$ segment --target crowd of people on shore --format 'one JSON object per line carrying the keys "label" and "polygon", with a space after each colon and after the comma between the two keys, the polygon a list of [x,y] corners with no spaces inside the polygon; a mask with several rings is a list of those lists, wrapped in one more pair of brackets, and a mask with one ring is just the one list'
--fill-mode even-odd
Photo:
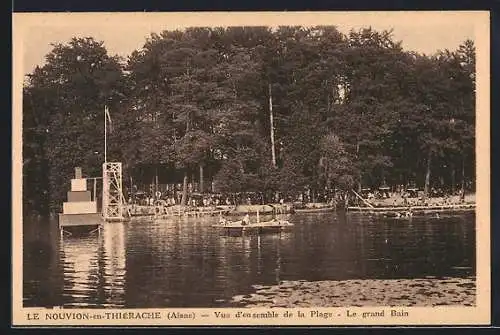
{"label": "crowd of people on shore", "polygon": [[372,193],[369,193],[366,198],[369,202],[378,207],[388,206],[440,206],[457,205],[472,202],[474,201],[474,194],[466,194],[466,192],[460,189],[456,192],[444,192],[438,189],[431,189],[428,195],[426,197],[424,193],[425,192],[414,189],[407,191],[389,193],[387,196],[377,196]]}
{"label": "crowd of people on shore", "polygon": [[[172,195],[164,196],[159,192],[153,196],[148,194],[139,196],[130,196],[128,199],[128,205],[152,206],[161,205],[161,206],[170,207],[181,204],[181,196],[179,195],[176,197]],[[212,194],[204,194],[202,195],[189,195],[187,200],[186,205],[194,207],[208,207],[225,205],[228,206],[233,205],[229,197],[224,197],[220,195]]]}
{"label": "crowd of people on shore", "polygon": [[[360,205],[367,202],[377,207],[390,206],[433,206],[459,204],[471,202],[471,193],[467,196],[463,188],[458,188],[453,192],[447,192],[438,188],[431,188],[426,197],[423,191],[415,187],[405,187],[401,186],[391,187],[381,187],[377,189],[362,189],[360,193],[354,192],[350,196],[348,192],[318,192],[313,195],[309,192],[294,194],[265,194],[257,192],[246,192],[225,194],[219,193],[188,193],[185,205],[191,207],[210,207],[246,205],[282,204],[286,203],[291,204],[324,203],[334,206],[338,204],[353,205]],[[163,194],[159,191],[154,194],[141,192],[130,196],[128,200],[128,205],[173,207],[181,204],[182,192]]]}

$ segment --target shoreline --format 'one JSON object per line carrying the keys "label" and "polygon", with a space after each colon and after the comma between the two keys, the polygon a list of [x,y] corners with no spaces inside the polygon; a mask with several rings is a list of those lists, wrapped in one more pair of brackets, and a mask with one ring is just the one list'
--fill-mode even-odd
{"label": "shoreline", "polygon": [[370,307],[383,306],[424,307],[445,305],[452,306],[476,306],[476,277],[459,278],[455,277],[435,278],[430,278],[406,279],[387,279],[347,280],[335,281],[331,280],[319,281],[283,281],[276,285],[253,285],[255,292],[245,295],[238,295],[231,298],[231,303],[244,307],[278,307],[282,308],[305,307]]}

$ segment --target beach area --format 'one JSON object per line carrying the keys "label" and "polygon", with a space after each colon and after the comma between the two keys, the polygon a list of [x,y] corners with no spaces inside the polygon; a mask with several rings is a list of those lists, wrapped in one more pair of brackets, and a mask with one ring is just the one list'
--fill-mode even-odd
{"label": "beach area", "polygon": [[457,278],[452,277],[442,278],[429,277],[418,279],[380,279],[358,280],[324,281],[283,281],[278,285],[267,286],[259,285],[252,285],[256,292],[246,295],[233,296],[232,303],[244,307],[278,307],[282,308],[305,307],[360,307],[381,306],[426,307],[445,305],[476,306],[476,282],[475,277]]}
{"label": "beach area", "polygon": [[434,207],[454,205],[476,204],[476,193],[465,194],[463,201],[459,195],[453,195],[436,197],[432,197],[424,198],[423,195],[419,195],[419,197],[409,198],[405,198],[399,194],[395,193],[388,198],[374,199],[367,199],[371,204],[376,207],[390,207],[413,206],[423,206]]}

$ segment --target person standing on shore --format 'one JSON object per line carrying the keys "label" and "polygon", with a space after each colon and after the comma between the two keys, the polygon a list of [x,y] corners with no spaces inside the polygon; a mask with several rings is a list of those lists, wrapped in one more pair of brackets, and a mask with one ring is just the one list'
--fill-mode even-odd
{"label": "person standing on shore", "polygon": [[242,224],[244,225],[248,225],[250,222],[249,214],[247,213],[242,220]]}
{"label": "person standing on shore", "polygon": [[460,192],[459,196],[460,194],[460,202],[463,203],[465,202],[465,194],[464,189],[460,189],[459,194]]}

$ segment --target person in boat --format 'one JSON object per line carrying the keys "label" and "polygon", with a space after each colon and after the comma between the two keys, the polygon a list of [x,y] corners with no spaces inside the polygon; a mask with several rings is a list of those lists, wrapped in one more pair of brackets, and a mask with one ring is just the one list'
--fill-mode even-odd
{"label": "person in boat", "polygon": [[242,220],[242,225],[248,225],[250,222],[250,218],[248,213],[247,213]]}
{"label": "person in boat", "polygon": [[394,216],[397,218],[411,218],[412,216],[412,212],[411,208],[406,211],[404,212],[397,212]]}

